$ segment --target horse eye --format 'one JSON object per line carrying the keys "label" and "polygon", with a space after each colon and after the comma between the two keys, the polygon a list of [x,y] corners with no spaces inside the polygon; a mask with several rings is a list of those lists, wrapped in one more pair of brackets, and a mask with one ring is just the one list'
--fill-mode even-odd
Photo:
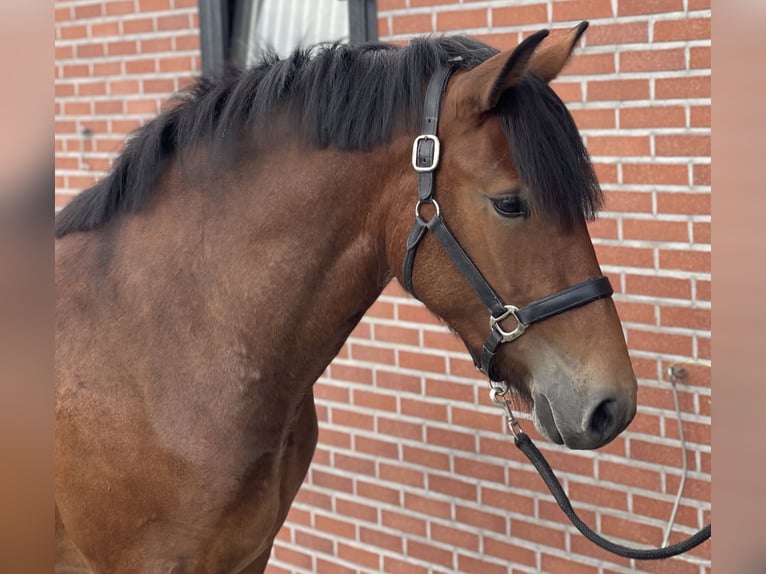
{"label": "horse eye", "polygon": [[520,197],[516,195],[512,195],[492,200],[493,206],[497,213],[504,217],[512,218],[519,217],[526,217],[527,212],[524,200]]}

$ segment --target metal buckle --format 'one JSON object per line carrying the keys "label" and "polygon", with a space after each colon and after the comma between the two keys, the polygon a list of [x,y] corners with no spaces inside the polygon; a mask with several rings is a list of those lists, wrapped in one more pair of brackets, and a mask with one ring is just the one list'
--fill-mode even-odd
{"label": "metal buckle", "polygon": [[[435,170],[438,165],[440,156],[440,141],[437,136],[433,135],[423,134],[416,137],[413,143],[412,156],[412,165],[416,172],[429,172]],[[433,142],[433,151],[430,164],[426,166],[419,166],[417,162],[419,154],[419,148],[420,144],[428,141]]]}
{"label": "metal buckle", "polygon": [[[524,333],[527,327],[517,316],[518,307],[511,305],[505,305],[506,311],[498,317],[490,316],[489,323],[491,330],[496,330],[502,337],[501,342],[504,343],[513,341]],[[517,321],[517,326],[510,332],[504,330],[500,324],[500,322],[506,319],[511,316]]]}

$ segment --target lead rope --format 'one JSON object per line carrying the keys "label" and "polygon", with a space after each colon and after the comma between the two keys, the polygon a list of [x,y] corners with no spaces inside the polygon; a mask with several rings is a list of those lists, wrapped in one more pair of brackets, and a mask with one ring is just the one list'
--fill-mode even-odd
{"label": "lead rope", "polygon": [[495,386],[490,380],[490,396],[492,401],[506,411],[508,427],[514,438],[515,444],[525,455],[537,470],[559,506],[573,524],[585,537],[598,546],[614,554],[627,558],[642,560],[656,560],[669,558],[686,552],[696,547],[709,538],[711,534],[711,525],[709,524],[692,536],[678,543],[660,548],[640,549],[624,546],[611,541],[598,534],[582,521],[574,510],[568,497],[547,461],[528,435],[521,428],[520,424],[513,414],[508,396],[509,389],[502,386]]}

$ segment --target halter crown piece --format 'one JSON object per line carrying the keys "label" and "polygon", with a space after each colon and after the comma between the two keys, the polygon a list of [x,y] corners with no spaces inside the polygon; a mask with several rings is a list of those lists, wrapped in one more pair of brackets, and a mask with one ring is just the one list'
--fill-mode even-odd
{"label": "halter crown piece", "polygon": [[[412,154],[412,166],[418,174],[418,199],[414,224],[407,239],[403,273],[404,288],[416,297],[413,284],[413,268],[418,245],[428,231],[433,232],[455,265],[476,292],[488,309],[490,333],[478,358],[471,351],[476,367],[493,380],[501,380],[492,373],[492,362],[500,344],[510,342],[521,336],[529,325],[613,294],[613,290],[607,277],[601,276],[589,279],[521,307],[505,304],[481,273],[446,225],[434,195],[435,189],[434,175],[439,164],[441,147],[437,136],[440,104],[453,68],[441,66],[431,77],[426,91],[421,134],[414,139]],[[423,204],[431,204],[436,212],[427,222],[420,214]],[[510,331],[505,330],[500,323],[512,317],[517,325]]]}

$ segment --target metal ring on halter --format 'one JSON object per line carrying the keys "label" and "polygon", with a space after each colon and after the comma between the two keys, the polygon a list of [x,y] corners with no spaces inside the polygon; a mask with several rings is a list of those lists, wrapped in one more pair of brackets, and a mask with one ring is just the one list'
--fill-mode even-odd
{"label": "metal ring on halter", "polygon": [[440,217],[440,208],[438,203],[435,199],[425,200],[427,201],[418,200],[416,204],[415,211],[416,218],[422,219],[420,213],[421,206],[425,203],[426,204],[432,204],[435,209],[435,213],[434,217]]}
{"label": "metal ring on halter", "polygon": [[[496,330],[502,337],[501,342],[503,343],[513,341],[524,333],[527,327],[527,325],[522,322],[517,315],[519,308],[513,305],[505,305],[506,311],[498,317],[490,316],[489,323],[490,329]],[[503,330],[499,323],[511,316],[516,320],[517,326],[510,332]]]}

